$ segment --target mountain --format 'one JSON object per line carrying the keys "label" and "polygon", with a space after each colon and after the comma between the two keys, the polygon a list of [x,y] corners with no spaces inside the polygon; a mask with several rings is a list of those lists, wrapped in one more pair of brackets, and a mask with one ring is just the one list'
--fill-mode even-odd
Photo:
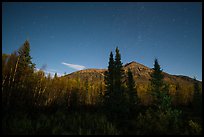
{"label": "mountain", "polygon": [[84,80],[88,79],[90,81],[103,80],[104,76],[104,72],[108,69],[87,69],[83,70],[77,71],[67,75],[63,76],[64,77],[74,79],[80,78],[80,79]]}
{"label": "mountain", "polygon": [[[123,67],[126,73],[130,67],[131,72],[132,71],[135,81],[139,83],[148,83],[151,77],[150,76],[151,72],[152,74],[153,69],[141,64],[134,61],[131,62],[126,64]],[[104,72],[108,69],[84,69],[86,70],[82,70],[74,72],[63,77],[72,78],[76,78],[92,80],[102,80],[104,77]],[[189,83],[190,81],[191,85],[194,80],[191,78],[186,76],[178,75],[172,75],[165,72],[163,72],[164,76],[164,80],[169,83],[173,84],[180,83]]]}
{"label": "mountain", "polygon": [[[142,103],[148,105],[151,101],[151,94],[147,92],[151,91],[149,89],[149,88],[151,76],[150,76],[153,70],[153,69],[139,63],[133,61],[124,65],[123,67],[126,75],[129,67],[131,71],[132,71],[134,79],[135,79],[138,95],[141,99]],[[172,75],[165,72],[163,72],[164,76],[164,81],[169,84],[169,88],[170,94],[174,96],[177,92],[178,93],[180,97],[179,102],[182,104],[186,104],[192,100],[192,96],[194,89],[194,79],[191,78],[186,76],[178,75]],[[87,69],[83,70],[80,70],[64,76],[62,77],[67,78],[73,80],[79,80],[80,78],[80,82],[85,82],[83,81],[88,80],[92,87],[97,87],[94,89],[99,89],[100,83],[103,85],[103,89],[105,89],[104,84],[104,72],[108,70],[106,69]],[[202,92],[202,82],[199,81],[200,86]]]}

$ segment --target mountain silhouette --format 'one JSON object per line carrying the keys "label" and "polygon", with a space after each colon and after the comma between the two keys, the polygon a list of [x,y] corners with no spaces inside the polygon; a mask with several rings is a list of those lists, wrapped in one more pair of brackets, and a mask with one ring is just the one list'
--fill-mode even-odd
{"label": "mountain silhouette", "polygon": [[[151,78],[151,76],[150,76],[153,70],[153,69],[146,66],[142,64],[138,63],[134,61],[128,63],[123,66],[125,72],[126,74],[129,68],[132,71],[134,78],[137,83],[149,83],[149,81]],[[77,71],[67,75],[63,76],[63,77],[72,78],[78,78],[83,79],[81,80],[87,79],[90,81],[103,80],[104,78],[104,72],[108,70],[106,69],[87,69],[83,70]],[[194,80],[194,79],[187,76],[179,75],[172,75],[165,72],[163,72],[164,76],[164,81],[165,81],[170,84],[175,84],[179,83],[184,84],[193,84]],[[199,82],[201,83],[200,80]]]}

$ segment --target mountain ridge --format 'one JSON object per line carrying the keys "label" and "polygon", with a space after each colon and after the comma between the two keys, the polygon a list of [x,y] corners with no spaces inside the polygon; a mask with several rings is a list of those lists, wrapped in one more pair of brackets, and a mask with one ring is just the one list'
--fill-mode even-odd
{"label": "mountain ridge", "polygon": [[[136,87],[138,95],[142,102],[142,104],[147,105],[152,102],[151,101],[150,86],[151,73],[153,72],[153,69],[141,64],[134,61],[133,61],[129,63],[126,63],[123,67],[125,71],[125,78],[123,79],[123,83],[125,84],[127,80],[127,72],[129,68],[132,72]],[[177,95],[181,96],[180,102],[181,104],[185,104],[191,101],[192,100],[192,96],[194,89],[194,84],[195,80],[194,79],[187,76],[179,75],[175,75],[169,74],[165,72],[161,72],[164,74],[164,80],[166,84],[167,82],[169,89],[169,93],[173,96]],[[96,91],[92,90],[89,92],[96,92],[101,89],[104,89],[101,91],[105,91],[104,72],[108,70],[106,69],[85,69],[87,70],[82,70],[74,72],[65,76],[64,77],[64,78],[68,78],[70,81],[81,82],[82,84],[87,82],[88,79],[89,86],[93,88],[98,90]],[[201,88],[202,90],[202,82],[198,81]]]}
{"label": "mountain ridge", "polygon": [[[129,68],[132,72],[135,79],[137,79],[137,81],[149,81],[151,77],[150,74],[152,73],[153,69],[146,66],[142,64],[135,61],[131,61],[131,62],[125,64],[123,67],[126,73],[127,72]],[[91,75],[97,75],[104,76],[104,72],[108,70],[106,69],[89,68],[87,69],[81,70],[73,72],[61,77],[66,77],[71,78],[76,76],[73,75],[77,75],[79,77],[83,77],[83,75],[87,75],[87,77],[91,77]],[[178,75],[170,74],[166,72],[163,72],[164,76],[164,80],[169,81],[174,81],[173,83],[178,80],[175,79],[179,79],[185,81],[193,82],[194,80],[194,79],[188,76],[182,75]],[[202,82],[202,81],[197,80],[197,81]]]}

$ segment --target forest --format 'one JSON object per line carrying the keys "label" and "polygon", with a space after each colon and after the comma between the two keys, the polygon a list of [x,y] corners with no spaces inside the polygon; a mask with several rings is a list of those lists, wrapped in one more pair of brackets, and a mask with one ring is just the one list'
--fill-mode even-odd
{"label": "forest", "polygon": [[35,63],[33,63],[30,54],[31,47],[29,41],[26,40],[24,44],[16,51],[10,54],[2,54],[2,134],[31,134],[39,135],[43,134],[74,135],[202,135],[202,88],[198,81],[194,78],[191,99],[183,103],[177,103],[181,100],[187,97],[179,93],[184,85],[177,85],[176,92],[173,97],[170,93],[170,85],[164,81],[164,76],[158,59],[155,59],[153,69],[147,90],[148,96],[148,105],[144,104],[145,100],[138,95],[138,88],[137,81],[133,77],[132,71],[129,69],[126,73],[124,70],[120,52],[117,46],[115,50],[115,57],[112,51],[110,52],[109,61],[107,62],[108,68],[105,72],[103,82],[97,81],[90,81],[87,79],[73,78],[69,78],[65,76],[57,76],[57,73],[53,78],[49,73],[48,77],[43,70],[36,70]]}

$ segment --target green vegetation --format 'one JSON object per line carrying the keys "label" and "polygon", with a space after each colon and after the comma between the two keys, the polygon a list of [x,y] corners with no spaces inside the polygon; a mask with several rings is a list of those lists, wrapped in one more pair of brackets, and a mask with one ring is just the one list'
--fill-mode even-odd
{"label": "green vegetation", "polygon": [[38,113],[30,115],[23,113],[11,114],[10,117],[5,117],[3,120],[3,125],[4,129],[3,132],[7,134],[50,134],[71,135],[96,135],[100,134],[105,135],[111,134],[109,135],[115,135],[119,134],[119,133],[113,124],[109,122],[105,116],[98,113],[92,112],[94,113],[86,112],[81,113],[77,112],[69,112],[69,113],[65,111],[57,111],[51,114],[45,113]]}
{"label": "green vegetation", "polygon": [[168,94],[168,87],[163,80],[164,77],[160,68],[160,66],[157,59],[155,59],[154,70],[151,76],[151,90],[153,98],[153,101],[152,106],[150,106],[142,116],[141,112],[138,117],[138,125],[137,123],[138,128],[143,130],[139,130],[140,134],[179,134],[180,131],[179,126],[180,121],[179,116],[180,118],[181,111],[172,108],[171,105],[171,98]]}
{"label": "green vegetation", "polygon": [[[104,77],[96,76],[98,80],[85,78],[81,78],[78,74],[76,78],[68,77],[58,77],[56,73],[53,79],[50,75],[46,76],[42,70],[35,71],[35,66],[30,55],[30,43],[26,41],[19,50],[14,52],[10,55],[2,54],[2,109],[3,113],[2,122],[2,130],[3,134],[39,134],[94,135],[122,135],[127,134],[144,135],[148,134],[159,135],[167,135],[171,134],[186,135],[198,135],[202,133],[202,117],[201,113],[202,103],[202,88],[196,80],[194,80],[193,86],[189,88],[191,92],[187,92],[187,85],[183,83],[178,83],[175,85],[168,83],[164,80],[164,74],[161,69],[157,59],[155,59],[154,66],[149,83],[145,85],[138,82],[135,78],[131,69],[126,72],[123,67],[121,60],[121,56],[118,48],[116,48],[116,54],[114,59],[112,51],[110,54],[108,69],[104,74]],[[192,94],[187,96],[188,93]]]}

